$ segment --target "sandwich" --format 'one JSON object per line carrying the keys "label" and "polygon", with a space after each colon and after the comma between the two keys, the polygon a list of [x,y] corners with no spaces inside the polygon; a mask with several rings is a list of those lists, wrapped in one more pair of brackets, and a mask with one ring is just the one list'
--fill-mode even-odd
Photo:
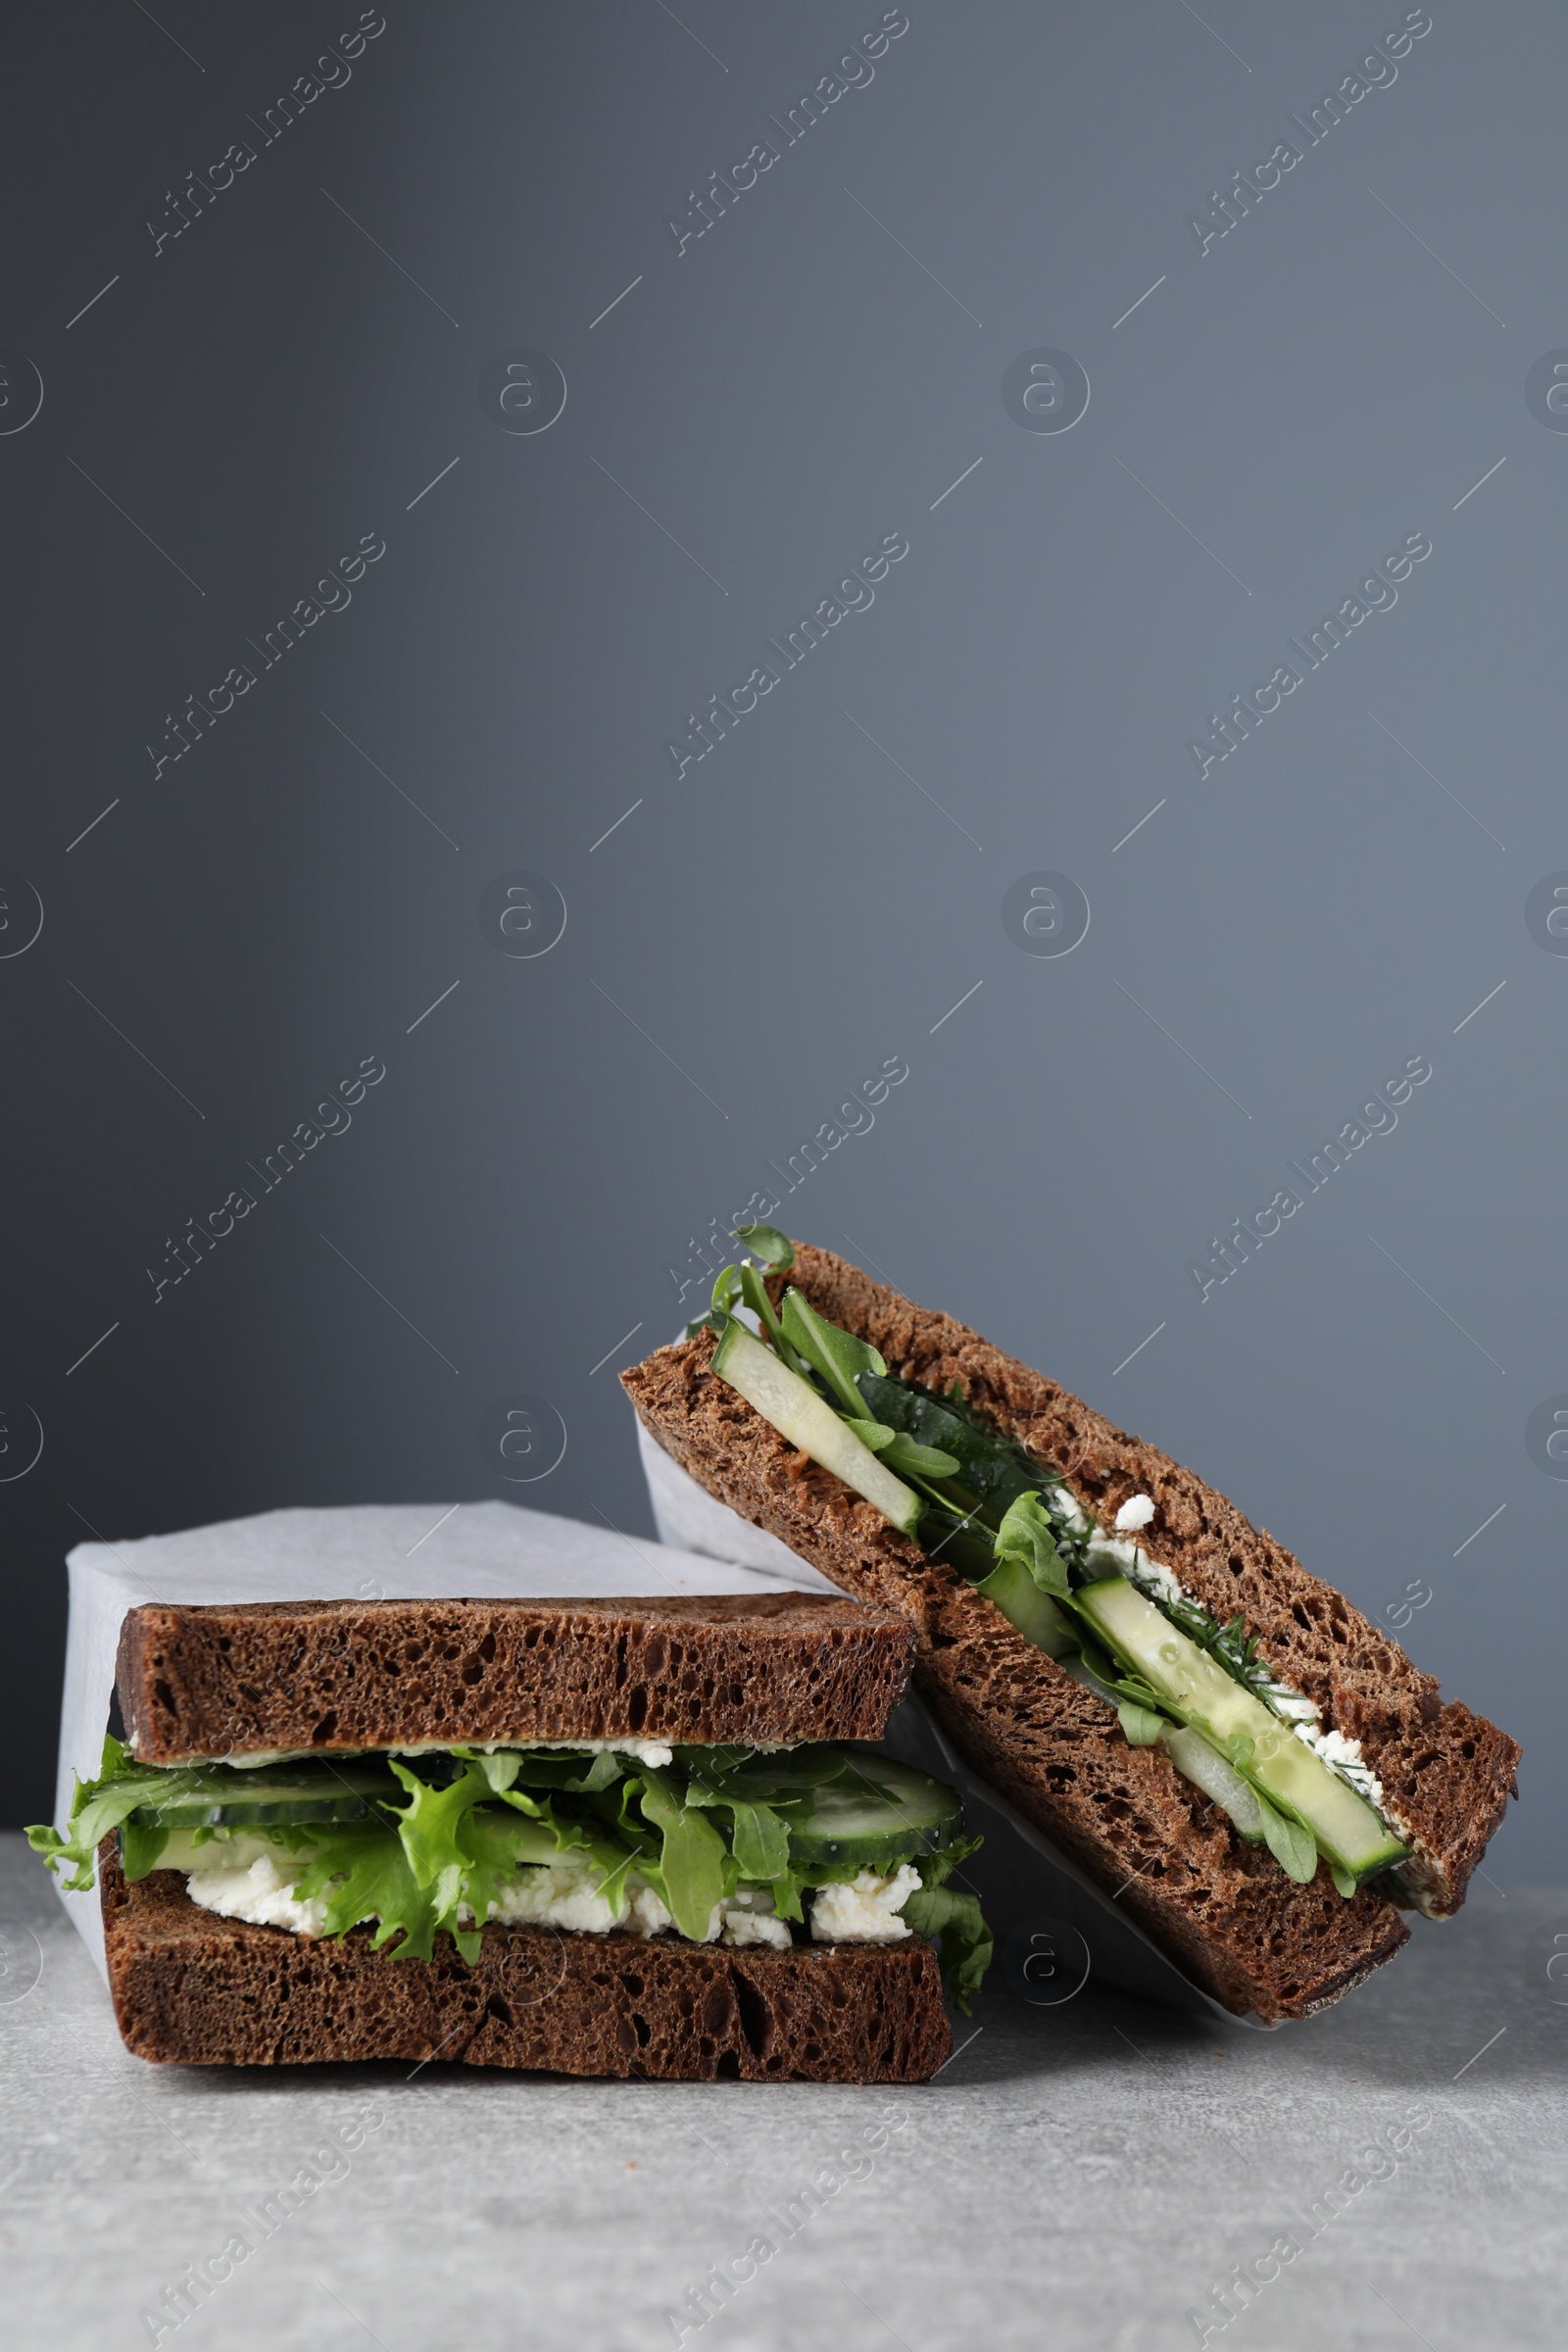
{"label": "sandwich", "polygon": [[865,1604],[900,1609],[918,1638],[914,1684],[959,1753],[1223,2006],[1269,2022],[1311,2015],[1361,1982],[1407,1941],[1404,1909],[1441,1919],[1454,1912],[1516,1786],[1517,1743],[1422,1675],[1395,1641],[1190,1471],[945,1314],[925,1310],[825,1250],[743,1225],[746,1260],[719,1273],[710,1315],[621,1377],[647,1432],[701,1487]]}
{"label": "sandwich", "polygon": [[912,2082],[933,2075],[953,2047],[943,1989],[966,2007],[991,1956],[977,1898],[950,1880],[969,1852],[956,1792],[875,1749],[907,1684],[914,1642],[902,1611],[782,1592],[657,1599],[322,1601],[133,1607],[121,1627],[116,1687],[122,1737],[109,1736],[96,1779],[78,1783],[68,1825],[29,1830],[31,1845],[77,1889],[99,1881],[110,1990],[124,2043],[141,2058],[191,2064],[270,2064],[397,2058],[645,2078]]}

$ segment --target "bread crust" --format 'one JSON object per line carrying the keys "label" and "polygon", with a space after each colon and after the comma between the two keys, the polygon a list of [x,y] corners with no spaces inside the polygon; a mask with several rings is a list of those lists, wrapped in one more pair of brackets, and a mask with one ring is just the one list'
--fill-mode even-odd
{"label": "bread crust", "polygon": [[[1264,1850],[1250,1848],[1159,1751],[1130,1747],[1098,1700],[1021,1636],[959,1576],[926,1557],[839,1481],[798,1452],[709,1369],[714,1340],[707,1331],[653,1355],[621,1377],[649,1433],[709,1491],[860,1599],[905,1610],[918,1637],[915,1683],[961,1751],[1229,2008],[1270,2019],[1308,2015],[1361,1981],[1404,1943],[1408,1933],[1390,1901],[1367,1888],[1344,1902],[1322,1875],[1298,1888]],[[1355,1739],[1421,1851],[1423,1907],[1454,1910],[1513,1788],[1518,1745],[1457,1702],[1446,1705],[1396,1643],[1193,1474],[948,1316],[920,1308],[825,1250],[800,1244],[790,1277],[824,1316],[873,1343],[895,1372],[938,1393],[957,1378],[970,1404],[1065,1475],[1091,1510],[1107,1519],[1135,1492],[1153,1497],[1157,1515],[1141,1542],[1220,1618],[1242,1612],[1269,1664],[1318,1703],[1325,1723]]]}
{"label": "bread crust", "polygon": [[116,1680],[129,1746],[137,1760],[158,1765],[274,1749],[314,1749],[325,1755],[371,1747],[632,1737],[677,1742],[801,1743],[809,1740],[879,1740],[907,1684],[914,1646],[905,1618],[891,1606],[868,1613],[835,1597],[786,1593],[523,1600],[443,1599],[136,1606],[125,1615],[120,1638]]}
{"label": "bread crust", "polygon": [[206,2065],[288,2065],[390,2058],[641,2079],[910,2082],[928,2080],[952,2052],[935,1947],[919,1936],[885,1946],[723,1947],[614,1932],[602,1936],[488,1924],[472,1970],[443,1934],[430,1963],[373,1952],[364,1928],[337,1941],[215,1916],[190,1901],[178,1871],[157,1870],[127,1885],[111,1836],[99,1849],[98,1866],[111,1994],[125,2046],[149,2062]]}

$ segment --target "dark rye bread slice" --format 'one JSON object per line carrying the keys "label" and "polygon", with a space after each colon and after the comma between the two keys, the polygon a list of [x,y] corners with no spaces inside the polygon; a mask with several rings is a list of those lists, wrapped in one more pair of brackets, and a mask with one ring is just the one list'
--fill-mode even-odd
{"label": "dark rye bread slice", "polygon": [[142,1604],[126,1613],[118,1647],[117,1686],[129,1745],[137,1760],[156,1765],[282,1748],[335,1752],[386,1746],[643,1738],[672,1742],[786,1743],[880,1738],[907,1684],[914,1644],[906,1620],[892,1604],[871,1612],[835,1598],[784,1592],[708,1596],[490,1600],[458,1598],[186,1605]]}
{"label": "dark rye bread slice", "polygon": [[[1298,1889],[1264,1851],[1248,1847],[1159,1751],[1131,1748],[1097,1699],[1030,1644],[961,1579],[926,1558],[840,1482],[799,1453],[709,1370],[713,1342],[708,1332],[659,1352],[621,1377],[649,1433],[710,1492],[865,1601],[902,1606],[920,1637],[915,1683],[963,1752],[1229,2007],[1270,2018],[1306,2015],[1348,1989],[1398,1949],[1408,1934],[1388,1901],[1367,1889],[1347,1903],[1320,1878]],[[892,1370],[937,1392],[958,1379],[970,1403],[1063,1473],[1085,1504],[1105,1520],[1135,1492],[1152,1495],[1157,1515],[1139,1541],[1222,1619],[1241,1610],[1270,1664],[1319,1704],[1325,1725],[1356,1738],[1419,1850],[1413,1892],[1435,1913],[1453,1910],[1511,1791],[1519,1750],[1511,1740],[1456,1702],[1446,1705],[1395,1643],[1198,1478],[949,1317],[919,1308],[826,1251],[802,1244],[791,1276],[824,1316],[877,1345]]]}
{"label": "dark rye bread slice", "polygon": [[971,1764],[1032,1819],[1225,2007],[1270,2020],[1311,2014],[1359,1983],[1408,1938],[1394,1905],[1365,1890],[1346,1904],[1322,1879],[1297,1888],[1266,1851],[1249,1847],[1159,1751],[1129,1746],[1103,1704],[1024,1640],[990,1602],[941,1563],[931,1563],[843,1484],[799,1453],[709,1370],[712,1335],[704,1332],[621,1375],[652,1434],[710,1493],[777,1537],[825,1575],[879,1604],[895,1598],[920,1636],[915,1685]]}
{"label": "dark rye bread slice", "polygon": [[489,1924],[471,1971],[442,1936],[432,1963],[373,1953],[365,1929],[336,1941],[215,1916],[190,1901],[178,1872],[158,1870],[127,1886],[111,1837],[98,1855],[109,1984],[125,2046],[146,2060],[190,2064],[268,2065],[399,2059],[649,2079],[898,2082],[927,2081],[952,2052],[935,1947],[919,1936],[886,1946],[716,1947],[613,1932],[601,1936]]}

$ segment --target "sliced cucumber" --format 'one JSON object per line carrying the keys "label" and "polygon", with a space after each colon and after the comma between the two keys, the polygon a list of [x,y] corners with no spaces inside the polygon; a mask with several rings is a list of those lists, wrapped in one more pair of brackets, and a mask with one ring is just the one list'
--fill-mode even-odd
{"label": "sliced cucumber", "polygon": [[[328,1840],[287,1839],[270,1836],[266,1828],[236,1829],[144,1829],[128,1823],[131,1839],[161,1840],[154,1860],[132,1869],[127,1848],[127,1877],[141,1876],[145,1868],[156,1867],[191,1872],[247,1870],[262,1855],[301,1872]],[[521,1865],[556,1865],[576,1857],[558,1848],[552,1829],[498,1804],[479,1808],[469,1820],[482,1822],[489,1860]],[[324,1831],[334,1825],[319,1823]]]}
{"label": "sliced cucumber", "polygon": [[951,1842],[961,1823],[962,1801],[956,1790],[912,1768],[878,1754],[852,1758],[848,1771],[840,1778],[810,1788],[798,1810],[789,1811],[791,1859],[796,1865],[844,1864],[889,1869],[920,1853],[936,1851]]}
{"label": "sliced cucumber", "polygon": [[1126,1580],[1113,1577],[1080,1589],[1074,1599],[1115,1654],[1190,1725],[1203,1734],[1264,1795],[1309,1828],[1325,1855],[1357,1880],[1405,1856],[1406,1850],[1371,1807],[1285,1724],[1183,1633]]}
{"label": "sliced cucumber", "polygon": [[1244,1838],[1252,1843],[1263,1842],[1263,1819],[1257,1794],[1203,1735],[1196,1730],[1166,1723],[1157,1740],[1179,1772],[1225,1812]]}
{"label": "sliced cucumber", "polygon": [[[156,1859],[156,1867],[189,1872],[233,1871],[247,1869],[262,1856],[296,1865],[301,1872],[311,1857],[311,1849],[272,1839],[263,1831],[214,1831],[199,1839],[196,1830],[174,1829],[163,1833],[143,1831],[145,1837],[163,1836],[163,1842]],[[129,1850],[127,1846],[127,1876],[136,1875],[129,1866]]]}
{"label": "sliced cucumber", "polygon": [[920,1497],[880,1462],[814,1389],[733,1317],[727,1324],[712,1357],[712,1370],[788,1440],[872,1503],[902,1533],[913,1537],[925,1508]]}
{"label": "sliced cucumber", "polygon": [[977,1588],[1030,1642],[1059,1660],[1077,1648],[1078,1637],[1053,1598],[1039,1588],[1021,1560],[1012,1558],[1001,1561]]}
{"label": "sliced cucumber", "polygon": [[381,1761],[360,1760],[337,1765],[303,1763],[241,1770],[219,1763],[169,1770],[168,1788],[150,1795],[130,1817],[136,1824],[172,1830],[210,1827],[245,1828],[346,1821],[364,1817],[376,1801],[405,1804],[408,1794]]}

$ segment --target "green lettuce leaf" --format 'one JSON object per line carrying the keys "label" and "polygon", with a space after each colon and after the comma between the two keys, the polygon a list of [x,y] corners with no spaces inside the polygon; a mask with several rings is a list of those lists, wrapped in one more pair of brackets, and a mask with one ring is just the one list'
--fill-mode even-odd
{"label": "green lettuce leaf", "polygon": [[[633,1864],[646,1871],[653,1846],[645,1832],[629,1837],[618,1835],[602,1814],[592,1820],[562,1814],[548,1798],[538,1800],[515,1788],[505,1793],[503,1802],[548,1828],[558,1851],[582,1850],[597,1865],[602,1875],[597,1889],[610,1902],[617,1919],[625,1913],[625,1877]],[[484,1818],[477,1813],[468,1819],[476,1824]]]}
{"label": "green lettuce leaf", "polygon": [[[410,1762],[386,1759],[403,1795],[351,1822],[270,1826],[263,1835],[298,1862],[292,1889],[300,1900],[323,1899],[322,1934],[338,1937],[367,1923],[372,1947],[390,1958],[432,1959],[436,1935],[449,1934],[469,1966],[478,1961],[487,1910],[513,1873],[570,1851],[584,1855],[615,1919],[625,1916],[627,1876],[634,1868],[665,1904],[682,1936],[705,1940],[716,1906],[743,1883],[770,1887],[777,1916],[801,1924],[809,1888],[858,1876],[859,1864],[800,1866],[791,1860],[790,1830],[813,1788],[851,1774],[883,1795],[871,1752],[822,1743],[772,1755],[737,1745],[679,1748],[669,1768],[654,1771],[617,1752],[451,1749]],[[118,1828],[126,1875],[135,1880],[157,1866],[169,1833],[131,1818],[139,1806],[181,1788],[179,1772],[136,1765],[111,1738],[97,1778],[77,1784],[67,1833],[39,1825],[28,1836],[49,1866],[74,1865],[75,1886],[89,1887],[98,1841]],[[938,1856],[924,1856],[911,1927],[934,1937],[961,2006],[989,1957],[989,1940],[973,1897],[956,1895],[944,1882],[976,1841],[960,1839]],[[219,1835],[208,1827],[193,1833],[200,1846]]]}
{"label": "green lettuce leaf", "polygon": [[730,1846],[739,1880],[769,1882],[787,1873],[790,1867],[789,1833],[786,1818],[772,1806],[759,1799],[750,1800],[729,1785],[692,1781],[686,1791],[687,1806],[728,1811],[732,1825]]}
{"label": "green lettuce leaf", "polygon": [[293,1890],[299,1899],[327,1895],[323,1934],[339,1937],[373,1916],[376,1922],[370,1940],[375,1951],[391,1945],[390,1957],[431,1959],[434,1936],[438,1927],[449,1926],[464,1957],[471,1966],[478,1956],[480,1938],[477,1931],[458,1931],[454,1903],[450,1920],[439,1916],[433,1887],[418,1885],[397,1827],[376,1819],[330,1826],[319,1853],[304,1865]]}
{"label": "green lettuce leaf", "polygon": [[435,1788],[395,1758],[389,1759],[392,1772],[410,1793],[410,1804],[398,1812],[396,1829],[415,1886],[432,1896],[436,1917],[456,1916],[467,1857],[458,1839],[464,1816],[492,1795],[488,1774],[476,1762],[468,1761],[461,1778],[443,1788]]}
{"label": "green lettuce leaf", "polygon": [[983,1841],[977,1838],[959,1838],[938,1854],[921,1857],[917,1864],[923,1884],[903,1904],[900,1915],[913,1932],[936,1941],[946,1996],[965,2016],[969,2015],[994,1954],[994,1940],[976,1894],[956,1890],[947,1883],[956,1867],[977,1850]]}
{"label": "green lettuce leaf", "polygon": [[726,1893],[733,1892],[740,1875],[723,1839],[703,1809],[685,1802],[673,1782],[661,1771],[648,1770],[642,1778],[640,1801],[643,1814],[661,1832],[662,1841],[657,1871],[643,1864],[644,1874],[655,1884],[680,1932],[696,1941],[707,1939],[714,1908]]}
{"label": "green lettuce leaf", "polygon": [[1318,1851],[1313,1834],[1305,1825],[1280,1811],[1257,1788],[1255,1782],[1250,1785],[1261,1814],[1264,1840],[1280,1865],[1296,1883],[1306,1885],[1314,1878],[1318,1863]]}
{"label": "green lettuce leaf", "polygon": [[478,1805],[464,1816],[458,1835],[465,1859],[464,1899],[474,1913],[475,1933],[483,1927],[491,1903],[521,1862],[530,1864],[548,1859],[559,1845],[552,1825],[527,1820],[518,1809],[499,1804]]}
{"label": "green lettuce leaf", "polygon": [[122,1871],[127,1883],[138,1883],[156,1866],[168,1842],[169,1831],[160,1827],[142,1825],[128,1819],[121,1827],[121,1858]]}
{"label": "green lettuce leaf", "polygon": [[1118,1716],[1121,1728],[1129,1742],[1136,1746],[1151,1746],[1157,1742],[1167,1719],[1161,1714],[1131,1699],[1123,1698],[1118,1703]]}
{"label": "green lettuce leaf", "polygon": [[734,1235],[744,1246],[751,1255],[771,1270],[782,1271],[793,1267],[795,1255],[792,1244],[782,1232],[763,1223],[743,1223],[733,1229]]}
{"label": "green lettuce leaf", "polygon": [[1064,1598],[1069,1592],[1068,1571],[1058,1552],[1054,1527],[1040,1495],[1032,1491],[1021,1494],[1008,1505],[995,1539],[995,1549],[998,1560],[1018,1559],[1042,1591]]}
{"label": "green lettuce leaf", "polygon": [[842,1412],[854,1419],[865,1418],[865,1403],[854,1381],[857,1373],[866,1371],[885,1376],[886,1362],[873,1347],[824,1320],[798,1289],[791,1288],[785,1295],[781,1318],[784,1335],[792,1347],[824,1381]]}
{"label": "green lettuce leaf", "polygon": [[942,1448],[919,1442],[906,1433],[889,1427],[875,1420],[847,1414],[848,1425],[870,1450],[884,1456],[889,1467],[902,1475],[925,1478],[948,1478],[956,1474],[960,1466],[957,1457]]}
{"label": "green lettuce leaf", "polygon": [[94,1860],[98,1843],[154,1794],[177,1793],[180,1777],[165,1768],[137,1765],[118,1739],[106,1736],[98,1776],[87,1783],[76,1777],[68,1828],[64,1835],[49,1824],[32,1825],[25,1830],[29,1844],[56,1876],[62,1864],[73,1864],[73,1875],[62,1882],[70,1890],[82,1891],[92,1887]]}
{"label": "green lettuce leaf", "polygon": [[954,1476],[960,1467],[956,1457],[941,1448],[923,1444],[902,1432],[896,1432],[884,1452],[886,1463],[896,1473],[906,1476],[941,1479]]}

